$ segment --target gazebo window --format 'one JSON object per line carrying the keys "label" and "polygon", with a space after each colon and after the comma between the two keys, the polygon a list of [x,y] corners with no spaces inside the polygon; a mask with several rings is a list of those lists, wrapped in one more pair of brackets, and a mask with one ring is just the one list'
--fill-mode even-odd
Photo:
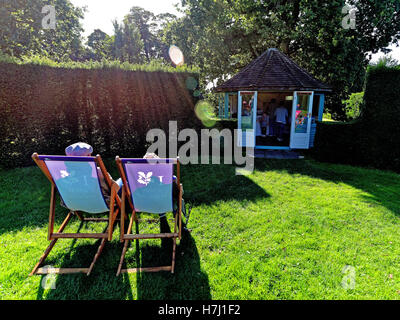
{"label": "gazebo window", "polygon": [[226,119],[237,118],[238,106],[238,99],[237,92],[229,92],[231,93],[226,93],[220,94],[218,100],[219,110],[218,114],[220,119]]}
{"label": "gazebo window", "polygon": [[255,112],[254,108],[255,100],[255,94],[253,93],[243,93],[241,94],[242,100],[241,98],[242,103],[241,114],[241,128],[243,131],[251,129],[254,129],[253,120],[253,112]]}
{"label": "gazebo window", "polygon": [[298,133],[306,133],[307,131],[307,127],[309,119],[310,117],[311,119],[311,114],[308,114],[308,110],[311,97],[311,93],[299,93],[297,99],[296,111],[295,118],[295,132]]}

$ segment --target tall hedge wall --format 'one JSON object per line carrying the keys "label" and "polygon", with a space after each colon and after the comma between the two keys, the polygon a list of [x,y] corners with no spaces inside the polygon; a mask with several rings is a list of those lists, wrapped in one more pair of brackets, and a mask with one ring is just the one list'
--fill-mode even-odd
{"label": "tall hedge wall", "polygon": [[196,74],[184,73],[129,71],[113,69],[97,69],[93,70],[57,68],[37,65],[20,65],[8,63],[0,63],[0,165],[10,167],[31,164],[30,156],[34,152],[45,154],[63,154],[65,147],[74,142],[85,141],[91,144],[96,152],[106,157],[118,155],[129,156],[141,156],[147,147],[145,140],[147,131],[152,128],[161,128],[168,132],[168,120],[176,120],[179,128],[201,126],[194,113],[196,99],[186,85],[188,77],[198,78]]}
{"label": "tall hedge wall", "polygon": [[383,169],[388,169],[400,172],[400,67],[370,67],[367,73],[366,84],[363,105],[361,111],[361,116],[355,121],[349,124],[335,123],[319,123],[318,126],[315,147],[315,156],[320,160],[356,164]]}

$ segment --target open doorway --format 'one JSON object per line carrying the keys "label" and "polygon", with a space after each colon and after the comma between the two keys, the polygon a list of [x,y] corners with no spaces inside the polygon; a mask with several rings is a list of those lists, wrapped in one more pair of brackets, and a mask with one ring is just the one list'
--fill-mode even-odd
{"label": "open doorway", "polygon": [[281,147],[289,147],[290,142],[291,122],[293,99],[293,92],[258,92],[256,127],[256,146]]}

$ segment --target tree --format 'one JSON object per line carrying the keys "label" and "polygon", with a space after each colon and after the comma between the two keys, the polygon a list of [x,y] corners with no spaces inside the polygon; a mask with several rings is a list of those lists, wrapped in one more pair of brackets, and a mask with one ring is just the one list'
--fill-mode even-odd
{"label": "tree", "polygon": [[122,62],[126,61],[130,63],[142,63],[143,61],[142,53],[143,47],[143,43],[140,37],[140,33],[137,27],[129,22],[126,17],[121,25],[116,21],[113,22],[114,28],[113,58],[120,60]]}
{"label": "tree", "polygon": [[118,24],[118,22],[114,20],[113,57],[122,61],[134,61],[138,63],[145,61],[148,63],[155,59],[161,62],[168,60],[168,46],[162,40],[162,32],[167,25],[176,18],[175,15],[167,13],[156,15],[140,7],[132,7],[129,12],[124,18],[122,24]]}
{"label": "tree", "polygon": [[365,73],[370,57],[370,52],[374,53],[385,47],[391,42],[397,43],[400,37],[400,18],[398,0],[357,0],[347,2],[358,10],[355,30],[341,24],[347,13],[341,13],[346,4],[344,0],[326,1],[308,0],[182,0],[184,16],[169,24],[164,33],[164,40],[179,46],[184,53],[186,62],[200,67],[205,82],[216,81],[221,82],[238,71],[268,48],[278,48],[319,79],[333,85],[335,92],[327,97],[327,108],[336,119],[345,118],[345,109],[341,102],[352,92],[361,91]]}
{"label": "tree", "polygon": [[130,25],[134,25],[138,28],[142,42],[143,42],[144,51],[147,61],[149,62],[152,55],[154,39],[154,36],[151,31],[155,26],[154,20],[156,16],[151,12],[146,10],[140,7],[135,6],[130,9],[130,13],[125,17],[126,22]]}
{"label": "tree", "polygon": [[135,25],[139,30],[142,42],[143,40],[145,58],[149,63],[151,59],[155,59],[162,58],[164,55],[165,46],[160,40],[160,31],[168,22],[175,18],[175,16],[171,14],[167,13],[155,15],[151,12],[144,9],[140,7],[135,6],[131,8],[129,13],[126,17],[127,21],[131,24]]}
{"label": "tree", "polygon": [[89,58],[96,61],[99,61],[105,58],[111,58],[112,54],[113,38],[112,38],[104,32],[99,29],[95,29],[88,37],[87,45],[90,49]]}
{"label": "tree", "polygon": [[161,59],[165,62],[170,62],[168,51],[169,47],[168,42],[164,42],[164,32],[167,28],[169,24],[170,24],[178,18],[174,15],[169,13],[162,13],[155,16],[155,20],[158,25],[154,31],[155,35],[154,46],[154,57],[157,59]]}
{"label": "tree", "polygon": [[[26,55],[44,55],[58,61],[71,59],[76,60],[81,59],[82,50],[81,33],[83,31],[79,20],[83,18],[84,10],[73,6],[69,0],[18,0],[12,1],[2,0],[0,8],[0,50],[4,53],[18,57]],[[44,29],[42,25],[42,21],[47,15],[41,11],[45,5],[54,5],[56,14],[56,29]]]}

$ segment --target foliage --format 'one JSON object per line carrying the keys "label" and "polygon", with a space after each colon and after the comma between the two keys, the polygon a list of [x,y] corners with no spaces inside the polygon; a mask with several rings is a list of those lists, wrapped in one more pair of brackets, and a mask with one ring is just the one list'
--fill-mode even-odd
{"label": "foliage", "polygon": [[128,23],[127,17],[125,18],[121,26],[117,21],[113,21],[114,29],[114,40],[113,49],[114,47],[113,57],[118,60],[122,62],[137,63],[143,63],[143,58],[141,54],[143,47],[143,43],[140,38],[140,33],[138,28],[133,24]]}
{"label": "foliage", "polygon": [[21,59],[0,53],[0,62],[17,64],[22,65],[36,65],[49,66],[58,68],[79,69],[117,69],[131,71],[138,71],[155,72],[159,71],[168,72],[179,72],[198,73],[198,69],[185,65],[174,67],[166,64],[161,60],[153,60],[147,64],[131,64],[128,62],[121,62],[118,60],[114,60],[88,61],[79,62],[73,61],[65,61],[57,62],[46,57],[36,55],[24,56]]}
{"label": "foliage", "polygon": [[112,53],[113,49],[114,39],[99,29],[95,29],[89,36],[88,39],[87,44],[90,49],[89,54],[88,60],[100,61],[112,57]]}
{"label": "foliage", "polygon": [[156,16],[151,12],[144,9],[140,7],[135,6],[130,9],[129,14],[125,18],[125,23],[129,25],[133,25],[137,27],[140,35],[140,39],[142,40],[143,44],[143,48],[146,59],[149,62],[152,57],[156,58],[157,56],[156,47],[155,42],[157,41],[156,36],[155,30],[157,26],[156,20]]}
{"label": "foliage", "polygon": [[400,171],[400,150],[399,146],[400,136],[400,88],[398,84],[400,83],[400,66],[394,67],[386,67],[378,66],[376,67],[369,67],[366,80],[366,86],[364,98],[364,102],[365,106],[362,112],[363,131],[367,136],[364,141],[360,146],[363,157],[367,163],[371,163],[378,168],[389,168]]}
{"label": "foliage", "polygon": [[86,58],[100,61],[103,59],[114,59],[122,62],[139,63],[149,63],[154,60],[162,61],[163,64],[169,64],[168,47],[161,39],[162,31],[168,23],[176,18],[174,15],[167,13],[156,15],[140,7],[133,6],[125,16],[121,23],[115,20],[113,21],[114,29],[114,34],[110,36],[98,29],[95,30],[89,35],[88,40],[89,51]]}
{"label": "foliage", "polygon": [[348,99],[342,102],[345,104],[346,115],[347,119],[353,120],[359,117],[361,112],[363,99],[364,95],[364,92],[357,92],[359,93],[354,93],[350,95],[349,99]]}
{"label": "foliage", "polygon": [[317,130],[314,145],[312,152],[315,158],[320,161],[324,161],[332,163],[343,163],[355,165],[365,164],[360,153],[359,144],[362,138],[361,125],[359,121],[347,122],[324,121],[317,123]]}
{"label": "foliage", "polygon": [[[12,1],[2,0],[0,8],[0,52],[18,57],[29,55],[38,55],[50,57],[54,60],[59,61],[72,59],[73,60],[80,60],[83,50],[81,42],[81,32],[83,31],[79,19],[83,19],[83,9],[74,7],[69,0],[20,0]],[[46,30],[42,28],[42,19],[46,16],[42,12],[42,8],[46,5],[54,5],[56,12],[56,30],[50,29]]]}
{"label": "foliage", "polygon": [[372,66],[383,67],[387,66],[388,67],[396,66],[400,64],[399,61],[394,58],[390,55],[386,55],[384,56],[379,58],[377,62],[375,63],[371,63]]}
{"label": "foliage", "polygon": [[[82,28],[79,20],[83,18],[85,9],[73,6],[69,0],[25,0],[11,1],[1,0],[2,5],[0,9],[0,52],[19,58],[30,56],[48,57],[58,62],[73,60],[78,61],[91,60],[95,61],[110,60],[117,60],[136,64],[149,63],[154,60],[163,60],[163,64],[169,64],[168,53],[168,46],[161,41],[161,30],[176,17],[168,13],[156,15],[139,7],[132,7],[121,23],[114,21],[114,34],[110,36],[101,30],[96,28],[87,38],[87,47],[82,46]],[[56,29],[44,30],[41,24],[45,16],[42,12],[42,8],[49,4],[55,6],[56,14]]]}
{"label": "foliage", "polygon": [[197,128],[200,124],[194,113],[194,108],[197,98],[193,96],[193,90],[188,90],[186,86],[187,77],[198,77],[194,74],[182,72],[178,73],[157,71],[152,72],[134,71],[107,67],[87,69],[58,67],[58,68],[35,64],[19,64],[0,63],[0,113],[2,117],[2,124],[0,128],[0,165],[13,167],[32,163],[30,157],[33,152],[45,154],[63,154],[66,146],[77,141],[85,141],[93,145],[98,152],[105,156],[126,155],[140,156],[147,149],[146,134],[151,128],[161,128],[168,133],[169,121],[176,120],[179,128]]}
{"label": "foliage", "polygon": [[351,92],[361,91],[368,59],[368,53],[375,52],[400,38],[400,18],[398,0],[377,0],[347,1],[358,9],[355,29],[346,29],[342,27],[342,21],[345,17],[342,11],[346,1],[327,1],[323,3],[315,0],[303,1],[298,0],[292,1],[215,0],[182,0],[184,16],[169,24],[164,33],[164,42],[177,44],[184,52],[187,63],[199,66],[206,83],[217,79],[219,83],[237,72],[267,49],[272,47],[279,48],[317,78],[333,86],[335,90],[334,94],[327,97],[326,106],[335,119],[345,118],[345,112],[340,102],[348,97]]}
{"label": "foliage", "polygon": [[370,66],[368,69],[362,111],[360,116],[354,122],[346,124],[340,123],[318,123],[315,147],[315,155],[319,160],[357,164],[379,168],[392,170],[400,172],[400,148],[398,147],[400,139],[400,91],[398,84],[400,81],[400,66],[394,67],[388,67],[379,65],[374,67]]}

